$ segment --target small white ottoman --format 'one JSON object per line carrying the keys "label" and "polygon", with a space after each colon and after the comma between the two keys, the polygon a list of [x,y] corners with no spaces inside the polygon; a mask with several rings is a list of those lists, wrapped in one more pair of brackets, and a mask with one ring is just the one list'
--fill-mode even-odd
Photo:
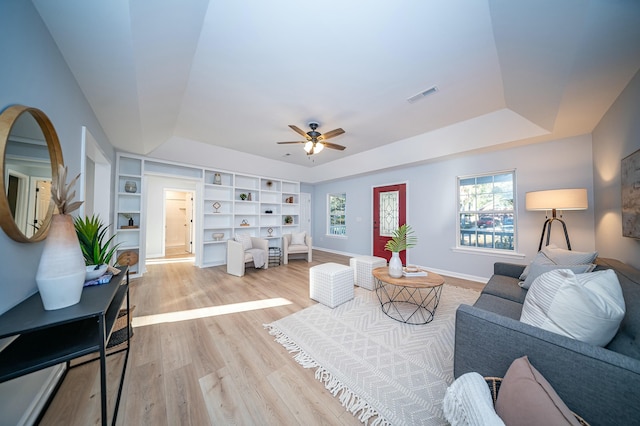
{"label": "small white ottoman", "polygon": [[376,288],[372,274],[372,270],[379,267],[383,267],[387,266],[386,259],[380,257],[370,256],[359,256],[350,259],[350,265],[353,270],[355,284],[360,287],[372,291]]}
{"label": "small white ottoman", "polygon": [[311,298],[331,308],[333,308],[354,298],[354,277],[352,268],[348,266],[335,263],[325,263],[310,268],[310,298]]}

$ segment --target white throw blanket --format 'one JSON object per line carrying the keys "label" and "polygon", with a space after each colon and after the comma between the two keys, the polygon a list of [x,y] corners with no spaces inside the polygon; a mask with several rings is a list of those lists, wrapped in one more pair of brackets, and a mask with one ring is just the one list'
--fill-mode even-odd
{"label": "white throw blanket", "polygon": [[252,255],[255,268],[263,268],[265,264],[265,259],[264,250],[260,249],[256,249],[252,248],[253,249],[248,249],[244,252],[250,253]]}

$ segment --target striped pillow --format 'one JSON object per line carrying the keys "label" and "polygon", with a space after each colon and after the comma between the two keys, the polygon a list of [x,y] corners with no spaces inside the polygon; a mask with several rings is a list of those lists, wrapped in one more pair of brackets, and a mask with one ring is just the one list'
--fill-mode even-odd
{"label": "striped pillow", "polygon": [[519,282],[519,286],[525,289],[529,289],[534,280],[541,275],[547,272],[558,269],[569,269],[577,274],[591,272],[595,269],[596,265],[594,264],[567,265],[545,264],[541,264],[531,263],[529,272],[524,281]]}
{"label": "striped pillow", "polygon": [[604,346],[614,337],[625,314],[625,304],[621,288],[616,274],[612,269],[576,275],[573,271],[566,269],[557,269],[541,275],[534,280],[525,298],[520,321],[562,335],[595,345]]}

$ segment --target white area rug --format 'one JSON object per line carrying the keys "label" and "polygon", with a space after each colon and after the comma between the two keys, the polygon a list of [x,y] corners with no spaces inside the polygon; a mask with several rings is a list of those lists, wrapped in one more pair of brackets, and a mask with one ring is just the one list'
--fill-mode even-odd
{"label": "white area rug", "polygon": [[333,309],[317,304],[265,326],[278,342],[295,355],[294,359],[305,368],[316,368],[315,377],[325,383],[326,388],[351,412],[365,424],[374,425],[447,425],[442,413],[442,402],[446,388],[453,380],[453,359],[455,310],[460,303],[473,304],[479,295],[476,291],[445,285],[434,320],[427,325],[409,325],[398,322],[384,315],[374,292],[356,288],[356,298]]}

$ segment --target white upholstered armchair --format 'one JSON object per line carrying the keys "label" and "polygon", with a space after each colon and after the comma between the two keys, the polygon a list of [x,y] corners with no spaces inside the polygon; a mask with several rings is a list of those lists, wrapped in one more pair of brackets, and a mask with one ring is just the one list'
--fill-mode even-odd
{"label": "white upholstered armchair", "polygon": [[306,256],[308,262],[312,262],[312,237],[304,232],[300,233],[290,234],[283,234],[283,264],[288,264],[289,255],[302,254]]}
{"label": "white upholstered armchair", "polygon": [[227,273],[240,277],[244,276],[246,263],[253,262],[255,267],[264,269],[268,269],[268,241],[265,239],[253,237],[246,235],[236,235],[236,239],[227,241]]}

